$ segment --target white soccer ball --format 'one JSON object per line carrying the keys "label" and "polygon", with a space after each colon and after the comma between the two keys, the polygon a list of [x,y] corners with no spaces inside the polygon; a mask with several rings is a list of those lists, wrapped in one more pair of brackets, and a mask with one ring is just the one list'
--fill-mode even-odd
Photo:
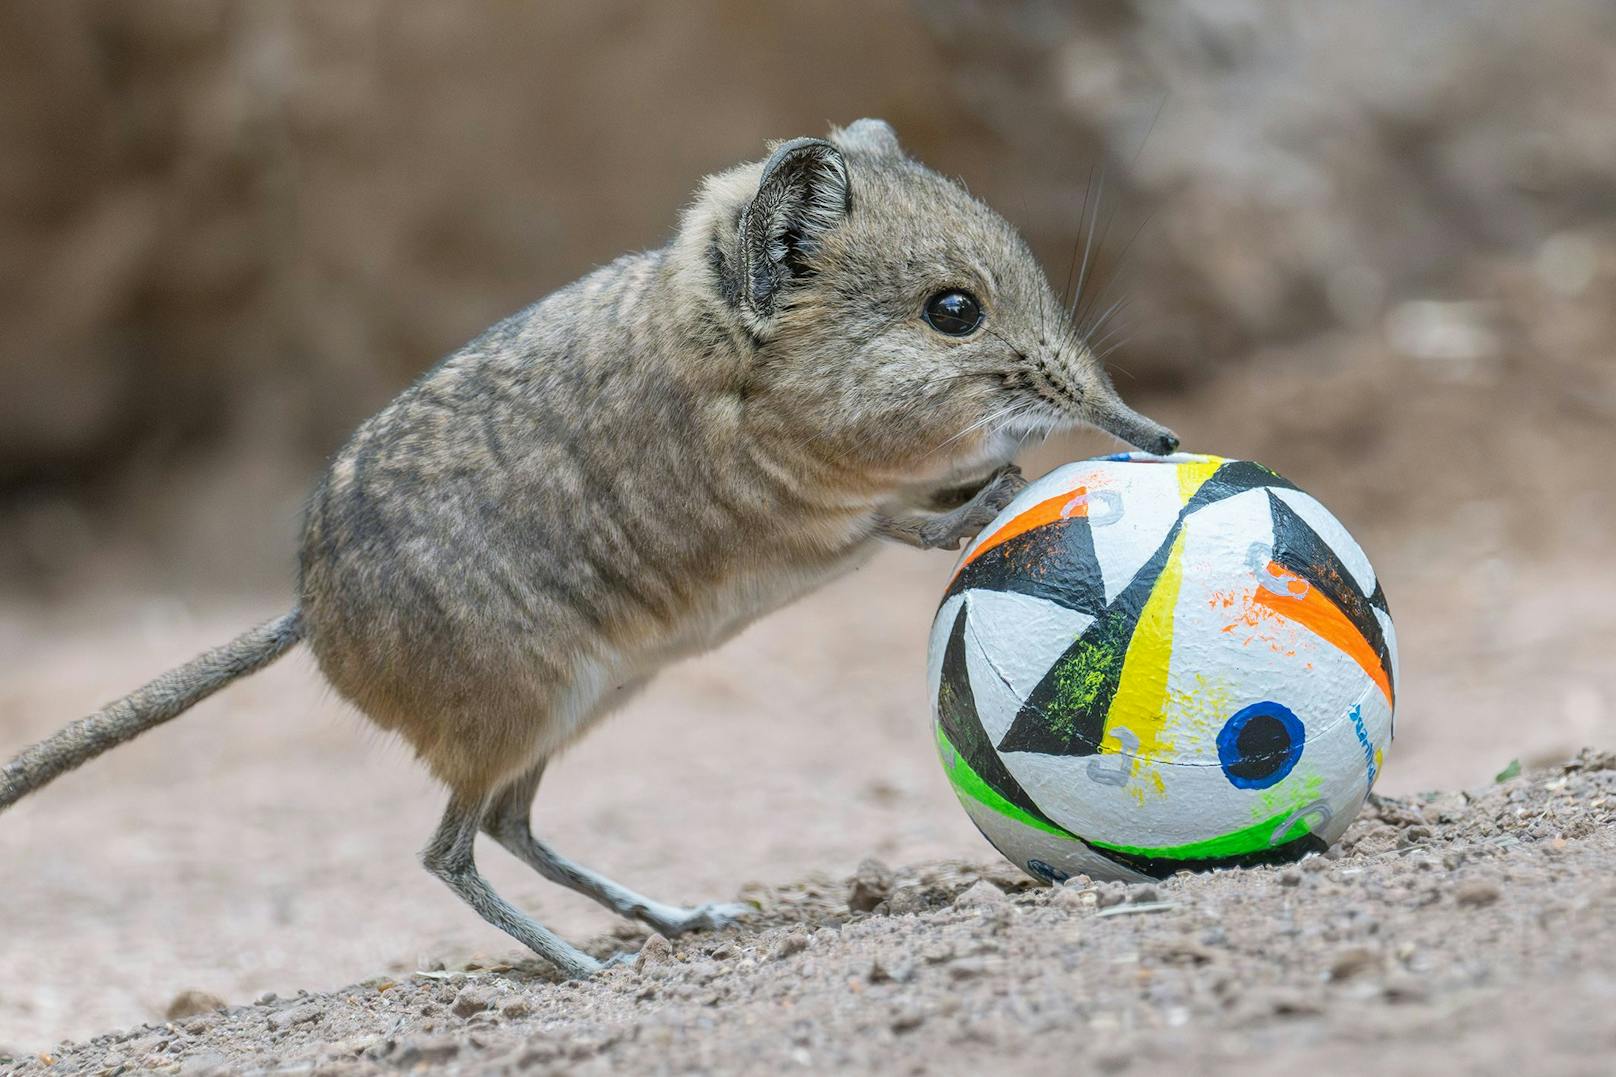
{"label": "white soccer ball", "polygon": [[1136,881],[1182,870],[1288,861],[1325,848],[1346,830],[1373,786],[1391,738],[1398,675],[1395,635],[1381,586],[1360,546],[1320,502],[1260,464],[1208,456],[1125,454],[1065,465],[1029,485],[966,550],[933,623],[928,668],[939,751],[955,791],[977,827],[1008,858],[1036,877],[1056,882],[1074,874]]}

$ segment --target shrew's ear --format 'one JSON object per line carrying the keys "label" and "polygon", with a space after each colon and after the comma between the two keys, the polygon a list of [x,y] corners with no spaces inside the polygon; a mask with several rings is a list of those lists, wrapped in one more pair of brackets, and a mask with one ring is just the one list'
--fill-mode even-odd
{"label": "shrew's ear", "polygon": [[878,157],[903,157],[903,152],[893,127],[885,121],[877,118],[862,118],[842,128],[832,128],[830,139],[849,153],[863,153]]}
{"label": "shrew's ear", "polygon": [[827,140],[801,137],[778,145],[764,165],[757,191],[742,211],[738,224],[742,299],[757,317],[772,316],[783,289],[811,272],[811,259],[823,234],[838,224],[851,211],[851,193],[846,163],[841,152]]}

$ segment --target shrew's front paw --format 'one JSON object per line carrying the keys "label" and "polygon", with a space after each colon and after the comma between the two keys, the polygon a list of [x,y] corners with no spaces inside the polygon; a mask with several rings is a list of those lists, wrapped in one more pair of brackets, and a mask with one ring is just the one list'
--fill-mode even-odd
{"label": "shrew's front paw", "polygon": [[978,496],[985,505],[991,507],[992,515],[989,519],[1001,512],[1029,484],[1016,464],[1008,464],[997,471]]}
{"label": "shrew's front paw", "polygon": [[976,535],[994,519],[1027,484],[1019,469],[1014,465],[1007,465],[998,470],[967,502],[952,510],[937,516],[876,517],[874,531],[880,536],[918,548],[957,550],[963,540]]}
{"label": "shrew's front paw", "polygon": [[1012,464],[1001,468],[973,499],[959,511],[960,515],[952,536],[961,539],[969,539],[978,534],[994,520],[1028,484],[1017,466]]}

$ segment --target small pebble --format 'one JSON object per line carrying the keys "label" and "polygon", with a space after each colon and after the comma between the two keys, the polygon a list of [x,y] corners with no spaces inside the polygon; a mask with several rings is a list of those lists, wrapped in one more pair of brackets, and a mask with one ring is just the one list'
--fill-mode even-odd
{"label": "small pebble", "polygon": [[185,990],[176,995],[167,1008],[165,1015],[168,1020],[174,1021],[225,1008],[225,1002],[212,994],[196,990]]}
{"label": "small pebble", "polygon": [[316,1004],[310,1003],[272,1013],[268,1019],[268,1027],[273,1031],[281,1031],[297,1025],[317,1021],[324,1015],[323,1008]]}
{"label": "small pebble", "polygon": [[642,945],[634,961],[635,970],[642,970],[649,967],[665,964],[672,960],[673,956],[672,946],[668,939],[659,933],[652,933]]}
{"label": "small pebble", "polygon": [[886,907],[889,915],[899,916],[917,914],[925,911],[932,906],[925,891],[921,887],[910,886],[897,888],[886,901]]}
{"label": "small pebble", "polygon": [[1051,895],[1048,903],[1053,907],[1064,910],[1073,910],[1093,906],[1095,902],[1093,893],[1085,893],[1063,886],[1056,889]]}
{"label": "small pebble", "polygon": [[458,1016],[465,1018],[492,1008],[494,1001],[492,994],[486,989],[475,985],[467,985],[457,994],[451,1007],[452,1012]]}
{"label": "small pebble", "polygon": [[889,963],[877,958],[872,963],[868,976],[869,981],[873,983],[891,982],[896,983],[907,983],[914,978],[914,965],[906,960],[896,960]]}
{"label": "small pebble", "polygon": [[948,966],[949,977],[955,981],[960,981],[979,978],[987,973],[988,969],[987,963],[984,959],[977,957],[962,959],[953,963]]}
{"label": "small pebble", "polygon": [[1339,952],[1332,961],[1329,970],[1329,978],[1333,981],[1346,981],[1379,964],[1379,955],[1374,951],[1366,947],[1350,947]]}
{"label": "small pebble", "polygon": [[1471,879],[1459,884],[1453,891],[1455,900],[1460,906],[1475,907],[1484,907],[1492,904],[1501,898],[1501,889],[1495,884],[1487,880]]}
{"label": "small pebble", "polygon": [[799,929],[782,937],[773,949],[773,956],[777,959],[782,959],[801,952],[807,949],[809,945],[809,938],[807,934]]}
{"label": "small pebble", "polygon": [[895,881],[893,871],[880,860],[869,858],[861,862],[850,882],[847,904],[850,910],[856,912],[871,912],[891,895]]}
{"label": "small pebble", "polygon": [[1008,905],[1008,899],[1003,891],[987,880],[981,878],[954,899],[954,906],[962,908],[993,908]]}
{"label": "small pebble", "polygon": [[899,1033],[909,1032],[920,1027],[926,1018],[923,1011],[916,1007],[909,1006],[901,1008],[892,1017],[890,1024],[892,1031]]}

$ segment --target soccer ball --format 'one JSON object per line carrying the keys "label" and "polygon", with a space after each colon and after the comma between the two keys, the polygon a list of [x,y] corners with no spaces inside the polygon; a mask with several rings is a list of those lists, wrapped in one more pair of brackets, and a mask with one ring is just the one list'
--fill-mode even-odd
{"label": "soccer ball", "polygon": [[1381,586],[1360,546],[1317,500],[1258,463],[1182,453],[1164,458],[1134,452],[1064,465],[1030,485],[967,547],[933,622],[928,665],[938,747],[955,792],[978,829],[1009,859],[1036,877],[1057,882],[1080,872],[1096,878],[1140,880],[1191,870],[1289,861],[1325,848],[1344,832],[1372,788],[1392,736],[1398,675],[1395,635]]}

